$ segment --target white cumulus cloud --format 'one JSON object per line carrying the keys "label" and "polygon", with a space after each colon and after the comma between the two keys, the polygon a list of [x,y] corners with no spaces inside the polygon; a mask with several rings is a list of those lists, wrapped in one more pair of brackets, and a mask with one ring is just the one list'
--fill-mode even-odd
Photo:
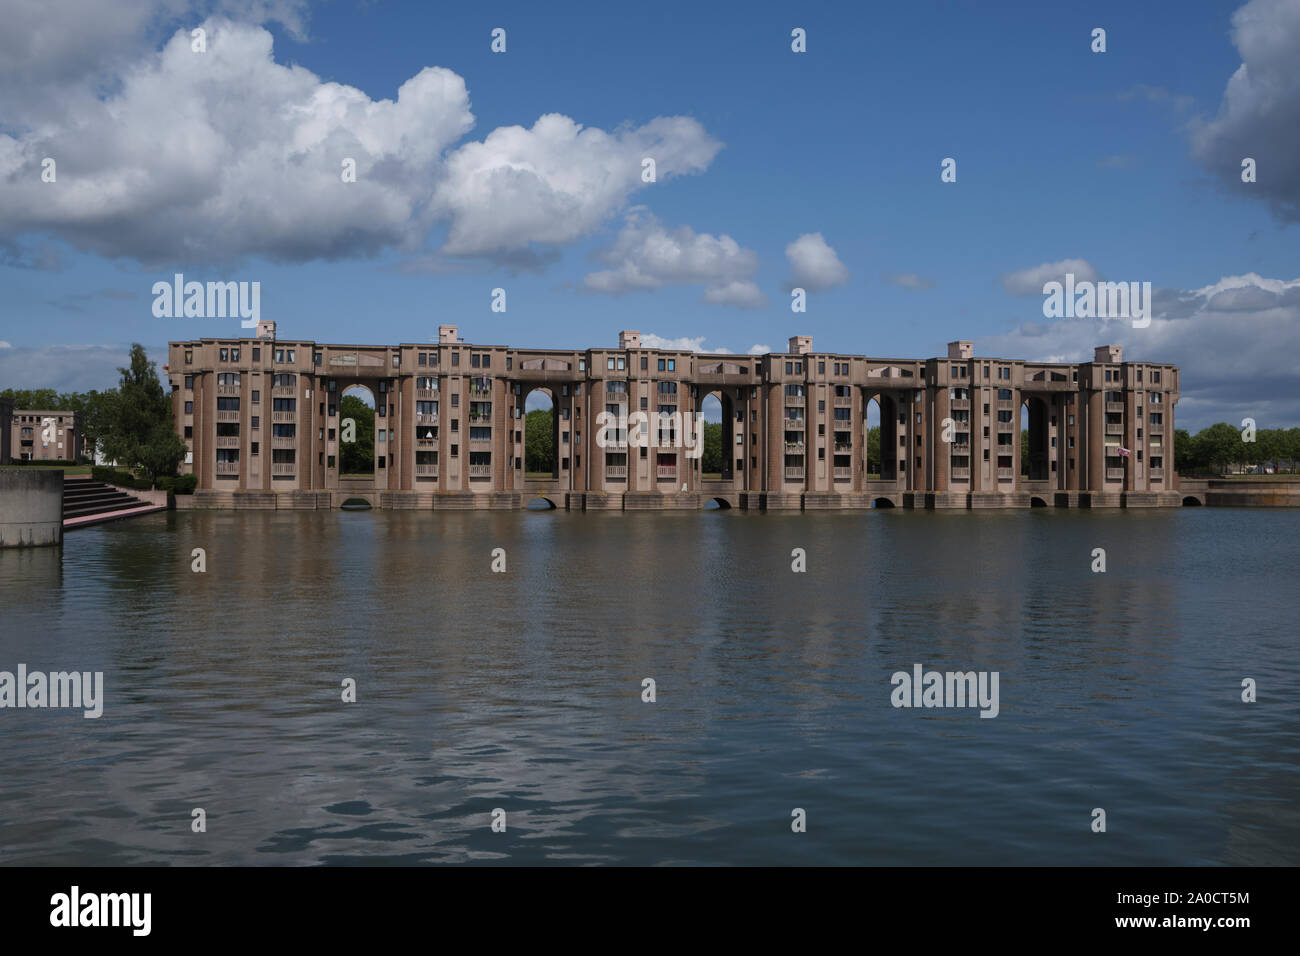
{"label": "white cumulus cloud", "polygon": [[703,285],[703,302],[745,308],[767,306],[768,300],[752,279],[758,269],[757,253],[741,247],[731,236],[699,233],[684,225],[670,230],[640,207],[631,211],[612,245],[596,253],[596,257],[609,268],[588,274],[583,281],[584,292],[618,295],[634,291],[651,291],[672,285]]}
{"label": "white cumulus cloud", "polygon": [[809,292],[824,291],[847,282],[850,275],[833,248],[828,245],[820,232],[801,235],[786,247],[785,253],[790,264],[792,272],[786,288],[802,288]]}
{"label": "white cumulus cloud", "polygon": [[1051,281],[1064,282],[1067,273],[1073,274],[1076,282],[1083,281],[1097,281],[1101,276],[1094,267],[1084,259],[1075,258],[1052,262],[1045,262],[1036,266],[1008,273],[1001,277],[1001,284],[1008,294],[1021,296],[1042,295],[1044,284]]}

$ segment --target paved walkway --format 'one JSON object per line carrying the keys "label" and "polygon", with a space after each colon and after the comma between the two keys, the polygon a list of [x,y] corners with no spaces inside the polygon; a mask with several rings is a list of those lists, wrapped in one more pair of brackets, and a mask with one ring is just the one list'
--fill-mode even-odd
{"label": "paved walkway", "polygon": [[129,508],[98,514],[65,519],[63,523],[64,532],[123,518],[139,516],[167,510],[165,505],[148,505]]}

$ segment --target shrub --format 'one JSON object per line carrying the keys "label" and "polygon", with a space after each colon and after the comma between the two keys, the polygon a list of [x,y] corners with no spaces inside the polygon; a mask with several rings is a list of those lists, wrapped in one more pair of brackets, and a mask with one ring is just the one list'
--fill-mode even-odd
{"label": "shrub", "polygon": [[193,494],[197,486],[197,475],[191,474],[174,477],[172,487],[176,494]]}
{"label": "shrub", "polygon": [[153,486],[153,481],[147,478],[140,478],[138,479],[134,479],[130,482],[130,486],[138,490],[152,490]]}

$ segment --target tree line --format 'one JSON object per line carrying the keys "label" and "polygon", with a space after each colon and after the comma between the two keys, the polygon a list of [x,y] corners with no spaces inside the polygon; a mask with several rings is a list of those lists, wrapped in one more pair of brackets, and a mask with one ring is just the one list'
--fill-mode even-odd
{"label": "tree line", "polygon": [[78,415],[87,460],[93,461],[97,449],[107,460],[154,479],[175,475],[188,449],[185,443],[176,433],[171,396],[159,379],[155,363],[150,361],[142,344],[132,343],[128,368],[118,368],[120,380],[116,388],[104,391],[70,392],[59,393],[52,389],[4,389],[0,396],[12,401],[15,409],[72,411]]}

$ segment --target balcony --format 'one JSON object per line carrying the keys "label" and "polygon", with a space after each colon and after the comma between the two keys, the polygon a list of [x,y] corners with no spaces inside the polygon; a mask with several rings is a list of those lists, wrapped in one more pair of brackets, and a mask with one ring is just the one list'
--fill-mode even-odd
{"label": "balcony", "polygon": [[492,392],[491,387],[483,388],[472,385],[468,389],[470,396],[486,397],[490,397]]}
{"label": "balcony", "polygon": [[852,468],[838,466],[833,468],[833,476],[836,481],[840,481],[851,480],[852,476]]}
{"label": "balcony", "polygon": [[1010,421],[1006,422],[998,421],[996,427],[998,431],[1014,432],[1015,428],[1015,421]]}
{"label": "balcony", "polygon": [[614,478],[623,479],[627,477],[627,465],[606,465],[605,473],[607,478]]}
{"label": "balcony", "polygon": [[276,386],[272,388],[272,397],[287,397],[291,398],[296,396],[296,386]]}
{"label": "balcony", "polygon": [[216,462],[216,474],[222,474],[238,475],[240,462]]}
{"label": "balcony", "polygon": [[470,413],[468,419],[469,422],[474,423],[491,423],[491,414],[475,413]]}
{"label": "balcony", "polygon": [[241,440],[239,436],[216,436],[216,448],[227,449],[239,448]]}
{"label": "balcony", "polygon": [[288,449],[297,447],[297,437],[272,436],[271,441],[271,447]]}
{"label": "balcony", "polygon": [[996,408],[1001,410],[1012,409],[1014,406],[1014,400],[1008,399],[996,399]]}
{"label": "balcony", "polygon": [[951,452],[955,455],[968,455],[970,450],[970,446],[968,441],[954,441],[951,445]]}
{"label": "balcony", "polygon": [[997,467],[997,476],[999,480],[1011,480],[1014,476],[1014,468]]}
{"label": "balcony", "polygon": [[675,480],[677,476],[677,468],[673,465],[667,466],[657,466],[656,469],[658,480]]}
{"label": "balcony", "polygon": [[1107,423],[1105,426],[1105,434],[1110,435],[1123,435],[1124,431],[1124,427],[1122,423],[1117,424],[1113,423]]}
{"label": "balcony", "polygon": [[1106,470],[1106,480],[1123,480],[1125,473],[1125,468],[1112,468],[1108,467]]}
{"label": "balcony", "polygon": [[271,468],[272,475],[287,475],[291,476],[296,474],[296,463],[272,463]]}
{"label": "balcony", "polygon": [[1112,412],[1121,413],[1125,411],[1125,407],[1123,402],[1105,402],[1104,409],[1107,412]]}
{"label": "balcony", "polygon": [[837,394],[834,398],[834,405],[838,407],[851,407],[852,403],[852,396],[850,395],[841,396]]}
{"label": "balcony", "polygon": [[950,408],[954,410],[969,410],[970,406],[970,399],[950,399]]}
{"label": "balcony", "polygon": [[970,475],[970,467],[951,467],[951,477],[954,479],[969,479]]}
{"label": "balcony", "polygon": [[241,392],[241,385],[219,384],[217,387],[217,394],[220,396],[239,396]]}
{"label": "balcony", "polygon": [[296,411],[272,411],[272,422],[284,422],[291,423],[296,422]]}
{"label": "balcony", "polygon": [[1163,477],[1163,467],[1152,467],[1149,472],[1149,476],[1153,479],[1158,479]]}
{"label": "balcony", "polygon": [[784,477],[788,480],[802,480],[804,477],[804,468],[800,467],[784,467]]}
{"label": "balcony", "polygon": [[850,454],[852,450],[852,443],[837,443],[834,444],[834,453],[839,454]]}
{"label": "balcony", "polygon": [[477,450],[485,450],[490,448],[493,440],[490,438],[471,438],[467,441],[470,448]]}
{"label": "balcony", "polygon": [[1164,434],[1164,428],[1163,424],[1152,424],[1148,426],[1149,435]]}
{"label": "balcony", "polygon": [[487,465],[468,465],[470,477],[491,477],[491,464]]}
{"label": "balcony", "polygon": [[804,430],[804,419],[800,418],[790,418],[788,417],[784,419],[784,427],[793,430]]}
{"label": "balcony", "polygon": [[784,445],[785,451],[789,453],[803,453],[805,446],[805,442],[786,442]]}
{"label": "balcony", "polygon": [[416,476],[427,477],[436,477],[438,472],[438,466],[435,464],[416,464],[415,471]]}
{"label": "balcony", "polygon": [[438,398],[438,389],[416,389],[416,398],[419,400],[430,400]]}
{"label": "balcony", "polygon": [[237,410],[218,410],[216,414],[218,422],[237,422],[241,413]]}

